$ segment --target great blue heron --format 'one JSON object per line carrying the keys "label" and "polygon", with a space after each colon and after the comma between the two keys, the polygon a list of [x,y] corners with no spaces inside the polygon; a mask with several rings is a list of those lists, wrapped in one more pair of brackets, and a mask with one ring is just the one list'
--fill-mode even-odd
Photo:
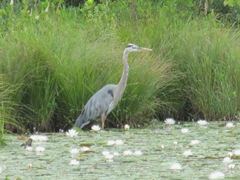
{"label": "great blue heron", "polygon": [[122,58],[123,65],[123,69],[122,76],[118,84],[117,85],[113,84],[109,84],[104,86],[89,99],[82,112],[75,122],[75,126],[82,128],[88,124],[92,121],[101,118],[102,120],[102,129],[104,129],[105,120],[106,120],[108,114],[114,109],[121,98],[126,87],[128,77],[129,69],[128,61],[127,61],[129,53],[132,52],[142,51],[144,50],[151,51],[152,49],[140,47],[136,45],[132,44],[128,44],[123,53],[123,60]]}

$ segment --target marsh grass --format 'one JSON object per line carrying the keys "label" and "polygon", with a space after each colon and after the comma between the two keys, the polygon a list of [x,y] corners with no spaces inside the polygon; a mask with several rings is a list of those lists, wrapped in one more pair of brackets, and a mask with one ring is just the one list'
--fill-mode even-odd
{"label": "marsh grass", "polygon": [[18,123],[14,117],[15,109],[17,106],[13,98],[16,93],[16,92],[19,87],[17,85],[13,85],[7,84],[4,80],[3,82],[4,75],[0,75],[0,80],[1,78],[0,85],[0,97],[1,101],[0,110],[0,146],[5,144],[4,137],[4,132],[12,129],[9,127],[17,127],[20,129],[22,128],[20,123]]}
{"label": "marsh grass", "polygon": [[[180,68],[186,75],[186,77],[183,89],[188,93],[188,98],[192,106],[195,115],[210,119],[221,119],[224,117],[231,120],[239,112],[240,93],[239,78],[239,69],[240,65],[238,48],[239,50],[239,32],[230,29],[209,27],[209,24],[203,24],[197,20],[188,24],[179,31],[179,36],[177,42],[173,45],[175,46],[174,59],[181,62]],[[201,26],[200,33],[198,30],[199,26]]]}
{"label": "marsh grass", "polygon": [[[5,80],[12,85],[16,84],[20,86],[16,93],[15,101],[20,107],[15,109],[18,118],[18,122],[30,130],[35,127],[39,130],[57,130],[64,127],[71,127],[89,98],[98,90],[106,84],[118,84],[122,73],[122,54],[126,44],[120,42],[113,27],[111,26],[103,27],[102,23],[98,21],[94,25],[90,24],[82,24],[84,21],[80,19],[78,14],[70,13],[67,10],[60,15],[56,15],[50,16],[46,13],[40,14],[38,19],[31,17],[16,17],[10,20],[13,22],[9,26],[10,31],[1,42],[2,48],[0,51],[3,58],[2,69],[7,78]],[[153,115],[158,103],[155,98],[159,88],[162,86],[159,80],[163,80],[163,86],[171,82],[171,78],[164,80],[165,75],[170,73],[171,64],[157,59],[155,54],[149,53],[133,53],[129,55],[130,72],[128,86],[125,94],[123,100],[109,118],[109,125],[115,126],[116,122],[121,125],[125,122],[136,124],[143,124],[139,119],[146,119],[147,116]]]}
{"label": "marsh grass", "polygon": [[239,73],[240,66],[239,55],[239,31],[231,27],[227,28],[223,26],[217,21],[215,15],[211,14],[207,17],[194,17],[191,11],[185,12],[180,12],[172,6],[171,11],[167,5],[152,6],[141,1],[130,4],[136,8],[130,9],[117,9],[121,18],[119,21],[120,25],[118,31],[119,35],[123,41],[131,41],[136,40],[142,42],[139,44],[151,44],[151,46],[163,61],[173,63],[171,75],[166,74],[165,78],[169,76],[175,81],[163,89],[159,89],[158,103],[164,100],[163,106],[157,110],[160,117],[173,116],[182,119],[203,118],[212,119],[234,119],[239,112],[240,98]]}
{"label": "marsh grass", "polygon": [[[232,29],[227,29],[217,22],[213,15],[204,18],[200,17],[194,18],[191,13],[182,12],[164,5],[155,6],[145,1],[118,2],[95,5],[90,8],[65,8],[64,6],[60,9],[50,8],[48,13],[45,12],[45,5],[29,14],[26,8],[22,11],[14,11],[7,6],[4,17],[0,12],[5,27],[1,30],[0,49],[2,82],[9,87],[17,87],[13,93],[8,94],[10,111],[3,110],[9,118],[8,122],[17,122],[19,125],[31,130],[34,126],[39,130],[56,130],[71,127],[89,98],[105,84],[117,84],[120,79],[122,71],[122,54],[126,44],[131,43],[152,48],[154,52],[148,53],[133,53],[129,55],[130,74],[127,87],[122,100],[109,117],[107,126],[122,126],[125,122],[135,126],[146,124],[153,116],[162,119],[168,117],[175,117],[179,119],[203,117],[209,119],[216,119],[224,117],[232,118],[239,112],[240,94],[239,32]],[[1,129],[6,121],[1,117]],[[5,102],[1,106],[5,108]]]}

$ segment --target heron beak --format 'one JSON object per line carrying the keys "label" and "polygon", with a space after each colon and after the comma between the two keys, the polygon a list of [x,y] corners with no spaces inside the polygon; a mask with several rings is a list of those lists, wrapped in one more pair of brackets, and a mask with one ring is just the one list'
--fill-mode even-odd
{"label": "heron beak", "polygon": [[152,49],[148,48],[146,48],[140,47],[140,50],[145,51],[152,51]]}

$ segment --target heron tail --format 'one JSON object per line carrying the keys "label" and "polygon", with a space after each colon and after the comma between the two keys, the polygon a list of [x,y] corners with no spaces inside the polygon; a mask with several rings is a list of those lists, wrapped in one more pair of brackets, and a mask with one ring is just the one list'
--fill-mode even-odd
{"label": "heron tail", "polygon": [[86,118],[84,113],[80,114],[80,115],[77,119],[75,123],[75,126],[82,129],[83,127],[90,123],[90,121]]}

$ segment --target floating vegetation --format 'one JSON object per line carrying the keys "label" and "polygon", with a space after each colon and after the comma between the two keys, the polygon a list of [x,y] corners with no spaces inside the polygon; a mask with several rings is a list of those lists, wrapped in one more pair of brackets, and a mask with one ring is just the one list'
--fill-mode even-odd
{"label": "floating vegetation", "polygon": [[[34,177],[40,177],[44,179],[75,179],[83,176],[87,179],[167,179],[187,179],[191,177],[194,179],[219,179],[223,178],[236,179],[240,179],[239,170],[240,164],[239,160],[240,154],[238,138],[231,138],[240,132],[240,124],[235,122],[235,127],[230,130],[226,126],[226,122],[210,122],[200,121],[200,125],[206,127],[201,129],[198,122],[175,124],[170,120],[170,126],[165,123],[159,123],[154,127],[143,129],[132,129],[125,130],[113,129],[101,130],[97,133],[93,131],[87,131],[79,133],[72,131],[67,131],[69,135],[61,133],[45,134],[39,135],[33,143],[31,147],[21,147],[22,141],[18,136],[8,135],[8,144],[1,149],[0,158],[0,176],[9,179],[26,179]],[[190,133],[182,133],[181,130],[187,127]]]}

